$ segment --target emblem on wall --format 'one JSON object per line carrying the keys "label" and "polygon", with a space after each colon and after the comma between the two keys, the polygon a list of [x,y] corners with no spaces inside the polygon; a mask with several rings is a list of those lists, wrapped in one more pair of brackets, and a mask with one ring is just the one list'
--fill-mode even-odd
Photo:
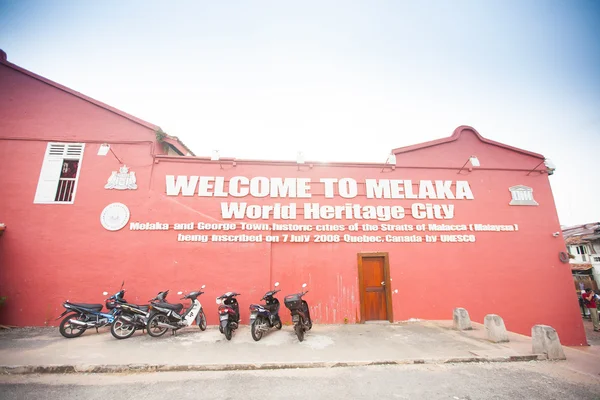
{"label": "emblem on wall", "polygon": [[129,220],[130,216],[130,212],[127,206],[121,203],[112,203],[105,207],[102,212],[100,216],[100,222],[104,228],[110,231],[116,231],[121,229],[126,226]]}
{"label": "emblem on wall", "polygon": [[137,189],[136,179],[135,172],[129,170],[129,168],[125,165],[120,167],[119,171],[112,171],[111,175],[108,179],[107,183],[104,188],[109,189],[125,190],[129,189],[132,190]]}
{"label": "emblem on wall", "polygon": [[509,205],[526,206],[535,206],[540,205],[533,199],[533,189],[529,187],[522,185],[515,185],[517,186],[510,187],[509,190],[511,193],[512,199]]}

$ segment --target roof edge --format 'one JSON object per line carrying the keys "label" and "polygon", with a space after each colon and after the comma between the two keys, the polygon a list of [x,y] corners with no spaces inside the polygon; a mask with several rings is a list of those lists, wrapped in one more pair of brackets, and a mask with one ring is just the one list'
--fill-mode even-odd
{"label": "roof edge", "polygon": [[[187,162],[210,163],[220,164],[221,163],[232,163],[235,165],[267,165],[296,166],[300,168],[327,167],[342,167],[375,168],[380,169],[382,173],[384,169],[393,170],[397,169],[401,170],[415,168],[423,169],[423,168],[435,170],[440,169],[456,170],[456,167],[444,166],[440,166],[424,167],[415,165],[413,166],[396,166],[395,164],[376,162],[329,161],[306,161],[302,164],[298,164],[297,161],[291,160],[250,159],[240,159],[232,157],[220,157],[219,160],[213,160],[208,156],[191,156],[155,155],[156,160],[170,162]],[[501,168],[502,170],[523,171],[528,171],[528,169],[511,169]],[[497,170],[500,168],[482,168],[477,169],[484,170]]]}
{"label": "roof edge", "polygon": [[512,151],[538,158],[544,160],[545,158],[543,155],[518,148],[484,138],[477,130],[470,126],[462,125],[455,129],[452,135],[448,137],[434,140],[418,144],[396,148],[392,150],[393,155],[400,154],[448,143],[458,140],[464,131],[470,131],[474,133],[480,141]]}
{"label": "roof edge", "polygon": [[561,230],[563,231],[572,230],[581,228],[585,228],[588,229],[594,226],[599,226],[600,228],[600,222],[590,222],[588,223],[571,226],[566,227]]}
{"label": "roof edge", "polygon": [[[159,126],[146,121],[125,112],[100,101],[92,98],[51,80],[34,73],[8,61],[6,53],[0,49],[0,64],[47,84],[90,103],[129,120],[145,127],[153,131],[160,130]],[[175,142],[189,153],[193,155],[195,154],[182,142],[176,137],[168,135],[168,138],[173,140]]]}
{"label": "roof edge", "polygon": [[346,162],[342,161],[336,162],[312,161],[307,161],[303,164],[298,164],[297,161],[287,160],[240,159],[232,157],[220,157],[219,160],[213,160],[208,156],[189,156],[184,158],[180,156],[164,155],[157,155],[156,160],[173,161],[181,161],[207,163],[213,163],[217,164],[222,163],[233,163],[241,165],[245,164],[266,165],[299,166],[309,168],[320,166],[337,166],[360,167],[387,168],[391,167],[390,164],[383,163],[361,162]]}
{"label": "roof edge", "polygon": [[100,107],[152,130],[157,130],[159,126],[143,120],[111,106],[83,94],[58,83],[34,73],[8,61],[5,59],[0,58],[0,64],[4,65],[8,67],[58,89]]}

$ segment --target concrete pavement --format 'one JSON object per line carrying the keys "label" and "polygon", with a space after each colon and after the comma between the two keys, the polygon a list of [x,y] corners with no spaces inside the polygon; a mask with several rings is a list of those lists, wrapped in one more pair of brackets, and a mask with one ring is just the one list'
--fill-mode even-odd
{"label": "concrete pavement", "polygon": [[[328,367],[391,364],[439,364],[443,363],[524,361],[543,359],[543,355],[531,354],[531,338],[509,332],[510,343],[497,344],[486,341],[484,325],[473,323],[474,330],[459,332],[451,329],[452,321],[417,321],[391,324],[316,325],[307,333],[303,342],[299,342],[290,326],[284,326],[281,331],[272,330],[256,343],[251,337],[248,326],[243,326],[235,332],[232,341],[227,341],[214,325],[203,332],[196,327],[183,329],[173,335],[169,332],[163,337],[156,339],[137,331],[129,340],[115,340],[105,327],[98,334],[93,330],[76,339],[64,339],[55,328],[28,328],[0,331],[0,372],[7,373],[159,371],[200,371]],[[596,378],[600,378],[600,354],[588,349],[565,349],[567,364],[573,360],[578,361],[572,368]]]}

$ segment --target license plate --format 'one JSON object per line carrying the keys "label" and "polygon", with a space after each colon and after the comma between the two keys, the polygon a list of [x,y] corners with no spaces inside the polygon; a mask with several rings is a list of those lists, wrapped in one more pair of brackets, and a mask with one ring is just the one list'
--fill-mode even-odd
{"label": "license plate", "polygon": [[296,323],[294,322],[299,322],[299,318],[300,319],[298,315],[294,315],[292,318],[293,322]]}
{"label": "license plate", "polygon": [[255,320],[257,316],[257,313],[251,313],[250,318],[251,321]]}
{"label": "license plate", "polygon": [[221,321],[226,320],[228,319],[228,315],[220,315],[220,319]]}

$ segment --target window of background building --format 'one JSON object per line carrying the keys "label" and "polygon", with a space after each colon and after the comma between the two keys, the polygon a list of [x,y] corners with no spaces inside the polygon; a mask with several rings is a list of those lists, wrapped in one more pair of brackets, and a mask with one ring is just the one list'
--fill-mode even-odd
{"label": "window of background building", "polygon": [[34,200],[35,204],[51,204],[55,203],[66,204],[70,204],[74,202],[77,185],[84,148],[84,144],[80,143],[48,143],[42,167]]}
{"label": "window of background building", "polygon": [[587,250],[585,246],[581,245],[577,246],[576,245],[576,250],[579,255],[587,254]]}

